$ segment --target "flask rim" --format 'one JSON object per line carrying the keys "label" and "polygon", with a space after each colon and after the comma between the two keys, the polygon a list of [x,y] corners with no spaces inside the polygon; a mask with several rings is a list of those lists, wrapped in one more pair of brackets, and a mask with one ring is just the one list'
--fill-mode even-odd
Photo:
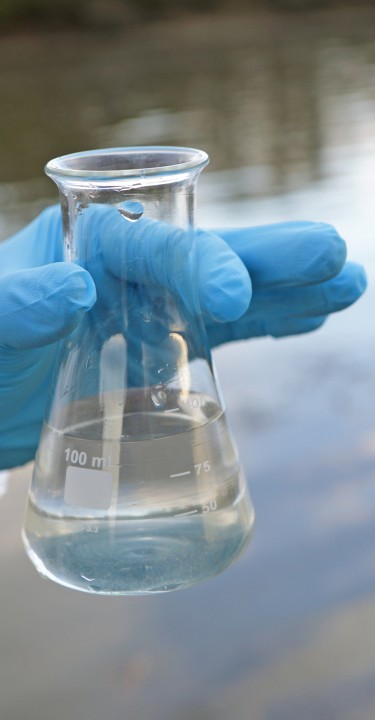
{"label": "flask rim", "polygon": [[133,146],[123,147],[107,148],[83,151],[60,156],[50,160],[45,167],[46,174],[51,177],[67,177],[85,180],[103,180],[117,178],[136,178],[141,179],[151,176],[163,176],[184,173],[190,170],[201,170],[209,161],[209,156],[205,151],[189,147],[171,146]]}

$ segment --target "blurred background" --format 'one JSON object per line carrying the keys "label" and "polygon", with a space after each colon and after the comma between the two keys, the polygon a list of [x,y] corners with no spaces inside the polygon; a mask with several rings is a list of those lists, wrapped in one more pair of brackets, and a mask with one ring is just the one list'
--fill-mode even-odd
{"label": "blurred background", "polygon": [[0,476],[0,717],[5,720],[332,720],[372,720],[375,716],[375,349],[374,303],[375,245],[375,3],[342,3],[331,0],[191,0],[184,2],[165,0],[0,0],[0,240],[7,237],[56,200],[55,186],[42,174],[45,162],[54,156],[87,148],[140,144],[180,144],[204,148],[212,157],[198,187],[199,223],[203,226],[243,226],[298,219],[332,222],[348,242],[349,257],[365,264],[370,288],[358,305],[330,319],[322,330],[302,337],[235,344],[215,351],[215,359],[232,429],[242,456],[257,513],[254,542],[238,563],[214,580],[180,593],[140,598],[102,598],[75,593],[40,579],[25,556],[19,536],[32,466]]}

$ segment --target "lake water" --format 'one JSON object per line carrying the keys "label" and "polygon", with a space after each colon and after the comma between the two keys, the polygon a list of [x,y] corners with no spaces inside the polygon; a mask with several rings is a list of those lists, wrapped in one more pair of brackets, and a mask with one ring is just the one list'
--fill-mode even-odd
{"label": "lake water", "polygon": [[254,541],[240,561],[216,579],[183,592],[155,597],[105,599],[74,593],[39,578],[25,556],[19,536],[31,467],[15,471],[8,482],[0,475],[0,716],[6,720],[314,720],[372,720],[375,716],[375,328],[374,324],[375,226],[375,70],[374,9],[356,7],[343,11],[194,18],[184,22],[133,28],[116,35],[24,35],[0,40],[0,239],[4,239],[56,198],[53,184],[43,176],[43,164],[53,156],[90,147],[152,143],[193,145],[208,150],[212,160],[199,185],[199,219],[201,226],[249,225],[298,219],[322,220],[334,224],[347,240],[349,257],[365,264],[370,282],[366,295],[355,307],[330,319],[322,330],[307,336],[276,341],[267,339],[224,347],[214,353],[232,427],[248,477],[257,515]]}

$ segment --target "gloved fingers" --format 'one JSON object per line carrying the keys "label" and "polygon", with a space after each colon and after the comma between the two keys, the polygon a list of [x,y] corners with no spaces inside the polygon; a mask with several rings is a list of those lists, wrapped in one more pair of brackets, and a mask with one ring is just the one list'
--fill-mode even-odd
{"label": "gloved fingers", "polygon": [[62,218],[60,208],[57,204],[46,209],[27,226],[0,245],[0,277],[3,272],[10,273],[22,269],[38,267],[50,263],[62,261],[63,257],[63,243]]}
{"label": "gloved fingers", "polygon": [[322,283],[300,287],[295,287],[255,291],[248,313],[253,319],[260,318],[270,318],[292,316],[320,316],[339,311],[353,304],[363,294],[367,284],[366,275],[362,266],[354,263],[348,262],[337,276]]}
{"label": "gloved fingers", "polygon": [[92,278],[81,267],[68,263],[54,263],[50,265],[9,273],[0,279],[0,346],[24,350],[48,345],[69,334],[79,322],[86,311],[95,303],[96,295]]}
{"label": "gloved fingers", "polygon": [[[183,301],[191,306],[199,299],[202,311],[219,321],[233,320],[241,316],[248,306],[251,296],[251,282],[247,271],[240,259],[221,238],[211,233],[198,231],[193,251],[191,234],[166,223],[153,221],[145,217],[136,222],[131,222],[119,211],[112,207],[98,204],[83,210],[78,217],[75,242],[79,245],[80,255],[87,257],[87,267],[95,280],[99,296],[106,306],[109,283],[106,267],[116,278],[124,278],[135,283],[154,284],[178,293]],[[31,223],[0,246],[0,267],[11,273],[23,268],[32,268],[63,260],[62,221],[60,207],[55,205],[46,209]]]}
{"label": "gloved fingers", "polygon": [[326,320],[328,316],[306,317],[281,317],[273,319],[264,320],[260,319],[254,319],[246,315],[236,322],[214,325],[210,324],[207,330],[211,347],[215,347],[222,344],[233,341],[245,340],[249,338],[264,337],[269,336],[277,338],[311,332],[321,327]]}
{"label": "gloved fingers", "polygon": [[0,348],[0,406],[2,410],[0,417],[0,468],[14,467],[32,460],[36,451],[46,407],[49,389],[56,357],[57,345],[53,344],[45,347],[29,349],[20,352],[10,349]]}
{"label": "gloved fingers", "polygon": [[218,235],[200,230],[197,234],[195,242],[197,277],[195,281],[198,285],[200,302],[200,306],[203,312],[220,322],[233,321],[241,317],[248,308],[251,300],[252,292],[252,286],[250,276],[243,263],[240,259]]}
{"label": "gloved fingers", "polygon": [[287,222],[283,223],[240,229],[225,229],[218,231],[220,235],[240,257],[249,271],[254,289],[265,289],[277,287],[303,286],[322,282],[336,276],[341,270],[346,260],[346,244],[333,227],[325,223],[303,222]]}
{"label": "gloved fingers", "polygon": [[255,290],[252,301],[248,310],[238,321],[221,325],[210,322],[206,325],[210,341],[213,346],[233,340],[248,339],[252,337],[270,336],[279,337],[307,332],[318,328],[329,314],[344,309],[356,301],[362,294],[366,287],[366,277],[363,267],[354,263],[347,263],[339,275],[332,279],[314,286],[286,288],[263,291]]}
{"label": "gloved fingers", "polygon": [[315,317],[309,317],[301,318],[293,317],[281,318],[278,320],[270,321],[267,326],[267,335],[268,335],[274,338],[279,338],[288,336],[308,333],[318,329],[326,322],[328,316],[317,316]]}
{"label": "gloved fingers", "polygon": [[178,296],[191,311],[197,311],[198,304],[203,313],[222,321],[235,319],[241,316],[248,306],[251,298],[251,284],[248,272],[239,258],[221,238],[210,233],[200,232],[193,238],[192,233],[164,222],[151,220],[144,216],[135,222],[131,222],[122,215],[120,209],[98,205],[85,210],[79,219],[79,232],[86,242],[94,242],[100,249],[100,257],[89,256],[87,267],[96,282],[99,299],[105,297],[106,289],[99,286],[103,273],[100,263],[116,278],[125,279],[133,284],[144,285],[165,289]]}

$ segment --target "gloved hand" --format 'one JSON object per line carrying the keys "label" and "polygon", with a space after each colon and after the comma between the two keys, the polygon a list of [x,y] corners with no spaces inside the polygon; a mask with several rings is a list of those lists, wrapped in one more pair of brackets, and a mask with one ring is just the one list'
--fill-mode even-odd
{"label": "gloved hand", "polygon": [[[366,283],[364,272],[360,266],[345,263],[345,243],[330,226],[309,223],[288,223],[266,227],[220,231],[221,235],[201,232],[198,243],[197,276],[200,303],[212,346],[231,340],[269,334],[277,337],[312,330],[321,324],[329,313],[342,309],[354,302],[364,291]],[[62,228],[60,208],[52,207],[45,211],[32,223],[0,247],[0,470],[25,463],[33,458],[38,442],[59,340],[69,334],[96,301],[95,283],[89,273],[76,265],[62,262]],[[156,260],[137,267],[139,282],[143,272],[155,274],[160,283],[170,281],[163,275],[165,264]],[[160,235],[159,240],[162,259],[167,255]],[[113,261],[109,251],[108,270]]]}
{"label": "gloved hand", "polygon": [[240,229],[218,230],[219,234],[242,260],[249,272],[252,282],[252,300],[246,312],[237,321],[220,324],[210,321],[206,323],[210,341],[212,347],[230,341],[265,336],[277,338],[309,332],[319,328],[331,313],[344,309],[354,303],[365,291],[367,284],[366,275],[362,266],[352,262],[346,262],[346,245],[333,226],[323,223],[299,222],[284,223]]}

